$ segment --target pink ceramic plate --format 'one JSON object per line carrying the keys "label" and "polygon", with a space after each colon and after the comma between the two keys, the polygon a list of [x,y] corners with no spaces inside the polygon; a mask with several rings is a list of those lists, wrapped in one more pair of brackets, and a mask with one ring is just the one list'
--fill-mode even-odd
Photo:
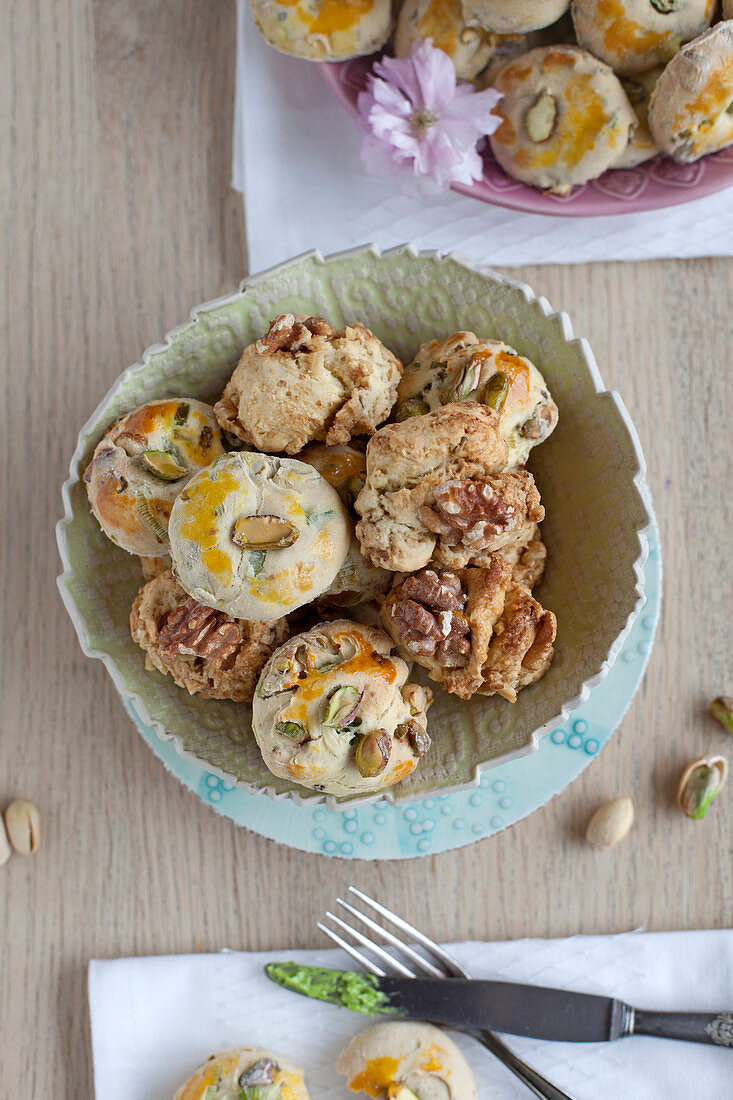
{"label": "pink ceramic plate", "polygon": [[[567,198],[549,195],[513,180],[499,167],[488,148],[484,156],[484,174],[480,181],[471,186],[454,185],[455,190],[484,202],[530,213],[566,216],[593,216],[642,212],[689,202],[720,191],[733,184],[733,146],[690,165],[678,164],[666,157],[658,158],[633,169],[610,170],[598,179],[576,189]],[[319,67],[324,79],[351,114],[356,117],[356,97],[364,89],[374,58],[366,57],[339,63],[321,63]]]}

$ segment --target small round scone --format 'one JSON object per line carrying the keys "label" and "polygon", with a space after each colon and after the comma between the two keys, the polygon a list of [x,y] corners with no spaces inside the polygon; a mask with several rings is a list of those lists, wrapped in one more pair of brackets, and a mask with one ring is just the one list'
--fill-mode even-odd
{"label": "small round scone", "polygon": [[391,0],[250,0],[250,6],[258,29],[269,44],[281,52],[301,58],[316,61],[337,61],[370,54],[383,46],[390,35],[392,24]]}
{"label": "small round scone", "polygon": [[322,594],[334,580],[348,553],[352,529],[337,493],[312,467],[295,460],[239,451],[222,458],[191,480],[172,508],[169,527],[171,555],[175,574],[185,591],[196,600],[236,618],[257,621],[274,621]]}
{"label": "small round scone", "polygon": [[570,6],[570,0],[462,0],[464,17],[467,24],[477,24],[482,27],[504,34],[522,34],[547,27],[560,19]]}
{"label": "small round scone", "polygon": [[347,555],[339,572],[330,586],[316,601],[317,607],[330,609],[352,607],[384,596],[390,586],[392,579],[392,573],[371,563],[362,553],[358,539],[354,536],[351,541]]}
{"label": "small round scone", "polygon": [[683,47],[667,66],[658,80],[649,104],[649,124],[654,139],[661,150],[682,163],[694,162],[704,155],[718,151],[733,143],[733,19],[718,24],[699,38]]}
{"label": "small round scone", "polygon": [[253,622],[232,618],[189,597],[169,569],[150,580],[141,588],[133,604],[130,620],[131,637],[144,651],[150,665],[164,674],[169,674],[178,686],[206,698],[223,699],[239,702],[251,702],[261,669],[277,647],[283,644],[290,634],[285,618],[268,622]]}
{"label": "small round scone", "polygon": [[83,476],[92,512],[107,536],[124,550],[136,555],[156,557],[166,553],[168,538],[168,521],[173,502],[192,476],[224,453],[222,434],[210,405],[188,398],[153,401],[123,416],[105,434],[98,444]]}
{"label": "small round scone", "polygon": [[391,411],[403,365],[365,326],[357,323],[336,331],[322,318],[298,317],[288,314],[275,318],[265,336],[246,348],[214,411],[222,428],[262,451],[296,454],[311,440],[343,445],[356,435],[371,435]]}
{"label": "small round scone", "polygon": [[408,56],[414,43],[421,40],[432,39],[434,46],[442,50],[453,60],[458,80],[471,81],[488,65],[497,47],[499,36],[478,26],[467,26],[463,16],[461,0],[404,0],[398,16],[394,39],[394,52],[397,57],[403,58]]}
{"label": "small round scone", "polygon": [[637,125],[625,150],[612,167],[617,168],[632,168],[648,161],[658,155],[660,151],[652,137],[649,125],[649,108],[651,95],[664,68],[659,66],[647,72],[631,77],[622,78],[622,85],[637,118]]}
{"label": "small round scone", "polygon": [[542,376],[533,363],[502,342],[494,340],[481,340],[472,332],[458,332],[442,340],[433,340],[420,347],[414,360],[405,370],[398,391],[398,401],[395,412],[398,421],[434,410],[449,402],[477,401],[495,410],[500,418],[500,431],[508,446],[508,470],[525,464],[532,448],[547,439],[557,424],[558,411]]}
{"label": "small round scone", "polygon": [[339,445],[331,446],[321,443],[311,443],[295,456],[298,460],[312,465],[338,493],[345,505],[350,508],[363,487],[366,475],[366,452],[352,445]]}
{"label": "small round scone", "polygon": [[337,1071],[346,1076],[350,1091],[363,1093],[372,1098],[402,1100],[464,1100],[476,1100],[477,1094],[473,1074],[462,1052],[445,1032],[428,1023],[409,1021],[392,1021],[373,1025],[353,1038],[339,1056],[336,1065]]}
{"label": "small round scone", "polygon": [[323,623],[291,639],[273,654],[261,674],[253,704],[253,730],[265,764],[273,774],[319,791],[338,796],[365,794],[391,786],[410,775],[429,746],[426,712],[432,699],[430,691],[408,681],[408,667],[400,657],[392,654],[393,644],[384,631],[344,620]]}
{"label": "small round scone", "polygon": [[279,1056],[264,1050],[245,1046],[213,1055],[197,1069],[192,1076],[177,1091],[173,1100],[253,1100],[300,1100],[309,1100],[309,1094],[306,1088],[302,1070]]}
{"label": "small round scone", "polygon": [[571,11],[579,44],[609,65],[617,74],[628,75],[645,72],[658,65],[663,65],[674,56],[682,44],[700,35],[711,24],[718,0],[572,0]]}
{"label": "small round scone", "polygon": [[573,188],[599,176],[616,162],[626,147],[637,121],[619,80],[608,66],[584,50],[571,46],[550,46],[535,49],[502,67],[493,85],[504,97],[494,109],[503,121],[489,139],[495,158],[509,175],[523,182],[559,195],[568,194]]}

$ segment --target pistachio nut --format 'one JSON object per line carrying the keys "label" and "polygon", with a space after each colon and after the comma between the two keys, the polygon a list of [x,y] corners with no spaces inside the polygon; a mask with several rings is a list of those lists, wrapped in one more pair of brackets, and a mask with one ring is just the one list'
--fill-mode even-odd
{"label": "pistachio nut", "polygon": [[325,714],[323,720],[323,725],[334,728],[342,728],[347,726],[352,722],[356,715],[364,693],[351,685],[338,687],[332,692],[327,702]]}
{"label": "pistachio nut", "polygon": [[182,426],[186,421],[188,417],[190,409],[190,405],[187,403],[181,403],[177,408],[174,417],[174,423],[178,426]]}
{"label": "pistachio nut", "polygon": [[472,361],[460,372],[452,388],[449,392],[448,396],[451,401],[459,402],[467,399],[474,391],[478,385],[480,377],[481,366],[479,362]]}
{"label": "pistachio nut", "polygon": [[680,7],[682,0],[650,0],[651,6],[657,11],[663,14],[668,14],[677,11]]}
{"label": "pistachio nut", "polygon": [[713,755],[701,757],[693,761],[685,768],[680,779],[677,795],[678,806],[690,819],[699,820],[704,819],[712,803],[727,780],[728,772],[728,762],[725,757]]}
{"label": "pistachio nut", "polygon": [[364,778],[373,778],[381,774],[386,767],[391,754],[392,742],[390,737],[386,730],[378,729],[361,738],[356,748],[355,761],[358,770]]}
{"label": "pistachio nut", "polygon": [[148,498],[143,491],[137,491],[136,496],[136,509],[140,518],[154,533],[161,543],[168,542],[168,533],[167,518],[165,522],[159,513],[158,502],[154,499]]}
{"label": "pistachio nut", "polygon": [[733,734],[733,698],[720,696],[713,700],[710,705],[710,714],[724,729]]}
{"label": "pistachio nut", "polygon": [[459,37],[462,44],[467,45],[474,41],[479,37],[481,32],[478,27],[466,26],[461,32]]}
{"label": "pistachio nut", "polygon": [[421,416],[425,413],[430,411],[425,401],[420,397],[410,397],[407,401],[403,401],[397,411],[397,421],[409,420],[411,416]]}
{"label": "pistachio nut", "polygon": [[280,1100],[281,1090],[275,1079],[279,1069],[277,1064],[272,1058],[265,1058],[255,1063],[241,1074],[238,1080],[242,1100]]}
{"label": "pistachio nut", "polygon": [[525,125],[529,139],[535,143],[544,142],[550,138],[555,128],[557,116],[557,104],[555,98],[548,91],[542,91],[525,115]]}
{"label": "pistachio nut", "polygon": [[160,450],[146,450],[141,454],[142,461],[147,470],[162,480],[169,481],[175,481],[186,475],[187,470],[168,452]]}
{"label": "pistachio nut", "polygon": [[486,405],[499,413],[503,410],[510,387],[509,380],[506,375],[501,372],[497,372],[489,380],[486,386],[483,400]]}
{"label": "pistachio nut", "polygon": [[257,515],[242,517],[236,521],[232,530],[232,539],[239,546],[247,549],[264,550],[283,549],[291,546],[297,541],[299,534],[297,527],[289,522],[272,515]]}
{"label": "pistachio nut", "polygon": [[308,740],[308,733],[304,726],[298,723],[290,721],[285,721],[277,724],[275,732],[296,741],[301,744]]}
{"label": "pistachio nut", "polygon": [[586,831],[586,841],[593,848],[599,850],[607,850],[614,846],[624,838],[630,830],[634,820],[634,810],[632,800],[627,797],[619,797],[604,804],[592,815]]}
{"label": "pistachio nut", "polygon": [[387,1086],[387,1096],[388,1100],[418,1100],[417,1096],[412,1090],[401,1084],[394,1083]]}
{"label": "pistachio nut", "polygon": [[421,724],[411,718],[397,726],[395,730],[395,737],[398,739],[406,738],[410,746],[417,756],[423,757],[430,747],[431,741],[430,736]]}
{"label": "pistachio nut", "polygon": [[0,865],[5,864],[11,856],[12,851],[3,819],[0,816]]}
{"label": "pistachio nut", "polygon": [[29,855],[35,853],[40,845],[41,837],[41,823],[39,811],[32,803],[24,799],[17,799],[10,803],[4,814],[6,831],[9,841],[15,851],[23,855]]}

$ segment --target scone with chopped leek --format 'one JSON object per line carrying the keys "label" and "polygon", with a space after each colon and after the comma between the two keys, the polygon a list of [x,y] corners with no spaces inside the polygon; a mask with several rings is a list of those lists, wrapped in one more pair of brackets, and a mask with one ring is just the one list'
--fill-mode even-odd
{"label": "scone with chopped leek", "polygon": [[452,404],[383,428],[372,437],[367,448],[367,482],[354,505],[361,518],[356,530],[364,555],[376,565],[397,572],[415,572],[432,562],[457,569],[470,564],[489,565],[492,553],[499,552],[514,560],[537,535],[537,525],[545,515],[534,479],[526,469],[508,470],[508,447],[501,433],[499,415],[487,406],[471,401]]}
{"label": "scone with chopped leek", "polygon": [[168,522],[173,502],[192,476],[223,454],[225,450],[221,432],[210,405],[188,398],[152,401],[120,418],[105,434],[98,444],[83,476],[92,512],[107,536],[124,550],[136,555],[155,557],[166,554],[168,546]]}
{"label": "scone with chopped leek", "polygon": [[278,1055],[256,1048],[246,1046],[212,1056],[196,1070],[186,1083],[179,1088],[172,1100],[310,1100],[304,1081],[303,1070],[291,1064]]}
{"label": "scone with chopped leek", "polygon": [[571,10],[579,44],[609,65],[617,74],[630,75],[644,72],[658,65],[667,63],[677,52],[682,44],[696,38],[709,27],[716,12],[717,0],[572,0]]}
{"label": "scone with chopped leek", "polygon": [[718,24],[701,37],[685,46],[669,63],[661,75],[652,94],[649,107],[649,121],[652,135],[661,150],[682,163],[694,162],[704,155],[718,151],[733,143],[733,19]]}
{"label": "scone with chopped leek", "polygon": [[428,1023],[407,1021],[393,1021],[373,1025],[353,1038],[340,1055],[336,1064],[337,1071],[346,1077],[350,1091],[361,1093],[378,1100],[476,1100],[477,1094],[473,1074],[462,1052],[444,1031]]}
{"label": "scone with chopped leek", "polygon": [[250,6],[258,29],[269,44],[281,52],[308,60],[321,61],[338,61],[369,54],[381,48],[390,36],[392,25],[391,0],[250,0]]}
{"label": "scone with chopped leek", "polygon": [[233,618],[188,596],[169,569],[148,581],[141,589],[133,604],[130,620],[132,638],[145,652],[149,666],[171,677],[178,686],[205,698],[224,699],[239,702],[251,702],[260,672],[273,651],[287,639],[289,631],[286,619],[264,622],[254,622]]}
{"label": "scone with chopped leek", "polygon": [[420,347],[413,362],[406,367],[398,389],[398,402],[395,412],[398,422],[431,411],[451,402],[477,401],[497,411],[500,422],[499,429],[508,446],[508,468],[513,469],[525,464],[532,448],[549,437],[557,424],[558,411],[543,377],[532,362],[501,341],[480,339],[472,332],[457,332],[444,339],[427,342]]}
{"label": "scone with chopped leek", "polygon": [[452,59],[458,80],[472,81],[490,62],[502,44],[502,36],[477,25],[469,26],[464,18],[461,0],[404,0],[399,12],[394,38],[394,51],[396,56],[402,58],[408,56],[414,43],[428,38]]}
{"label": "scone with chopped leek", "polygon": [[559,20],[570,6],[570,0],[462,0],[464,17],[468,24],[475,24],[493,31],[505,34],[525,33],[545,28]]}
{"label": "scone with chopped leek", "polygon": [[395,400],[403,365],[364,324],[355,323],[336,330],[322,318],[285,314],[274,319],[265,335],[246,348],[214,411],[223,429],[261,451],[295,454],[312,441],[346,445],[353,436],[371,435],[388,416]]}
{"label": "scone with chopped leek", "polygon": [[382,604],[381,613],[383,625],[406,660],[414,660],[448,691],[466,700],[477,693],[501,695],[512,703],[516,701],[518,691],[541,678],[550,666],[556,632],[555,616],[543,608],[527,588],[514,582],[511,565],[497,553],[488,568],[470,567],[461,570],[425,569],[398,581]]}
{"label": "scone with chopped leek", "polygon": [[569,194],[574,187],[596,178],[615,164],[626,148],[637,121],[619,79],[608,66],[585,50],[572,46],[555,45],[535,49],[502,67],[493,86],[504,96],[494,109],[503,122],[489,138],[492,151],[500,165],[510,176],[535,187],[560,195]]}
{"label": "scone with chopped leek", "polygon": [[367,794],[392,786],[411,774],[429,747],[426,712],[433,698],[429,690],[408,681],[408,665],[393,652],[392,641],[383,631],[342,619],[323,623],[291,639],[272,655],[262,672],[253,701],[252,729],[266,765],[273,774],[318,791],[337,796]]}
{"label": "scone with chopped leek", "polygon": [[191,480],[174,504],[170,519],[170,547],[175,575],[186,592],[197,601],[238,619],[273,621],[314,600],[331,585],[345,561],[351,538],[351,526],[337,493],[312,467],[296,460],[253,453],[238,452],[225,456]]}

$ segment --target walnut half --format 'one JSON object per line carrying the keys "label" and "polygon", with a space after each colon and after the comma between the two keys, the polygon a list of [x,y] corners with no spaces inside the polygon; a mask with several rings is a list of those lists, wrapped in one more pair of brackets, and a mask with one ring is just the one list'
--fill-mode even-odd
{"label": "walnut half", "polygon": [[272,321],[266,334],[255,342],[256,351],[262,355],[279,351],[294,352],[304,345],[309,343],[312,336],[317,335],[325,336],[333,332],[330,324],[324,319],[320,317],[296,317],[291,314],[285,314],[277,317]]}
{"label": "walnut half", "polygon": [[201,604],[191,597],[182,605],[169,612],[160,626],[158,636],[162,660],[171,660],[179,654],[194,656],[208,661],[212,667],[219,667],[236,651],[241,641],[241,633],[236,623],[224,613]]}

